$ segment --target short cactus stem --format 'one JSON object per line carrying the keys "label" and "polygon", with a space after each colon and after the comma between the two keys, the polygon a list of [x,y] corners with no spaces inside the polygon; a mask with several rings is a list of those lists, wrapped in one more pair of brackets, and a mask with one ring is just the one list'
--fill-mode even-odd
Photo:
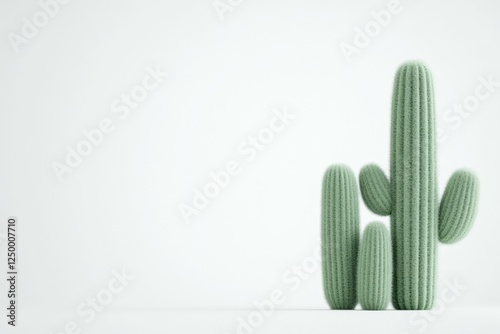
{"label": "short cactus stem", "polygon": [[349,168],[341,165],[333,165],[326,171],[323,179],[322,202],[322,260],[324,291],[327,302],[332,309],[354,309],[357,303],[356,288],[357,259],[359,240],[359,214],[357,186],[354,174]]}
{"label": "short cactus stem", "polygon": [[389,233],[383,223],[373,222],[366,227],[361,240],[358,263],[358,282],[357,286],[358,294],[358,298],[362,308],[366,310],[382,310],[386,309],[389,303],[392,277],[392,259]]}

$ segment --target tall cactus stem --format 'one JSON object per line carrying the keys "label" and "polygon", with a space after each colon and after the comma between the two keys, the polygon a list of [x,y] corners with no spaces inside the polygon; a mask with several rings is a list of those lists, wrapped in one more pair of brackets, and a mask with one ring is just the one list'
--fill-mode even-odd
{"label": "tall cactus stem", "polygon": [[391,151],[391,228],[394,263],[393,306],[398,309],[431,309],[435,299],[435,287],[436,276],[438,200],[437,195],[435,117],[433,87],[432,77],[426,66],[416,62],[409,62],[401,66],[396,75],[393,96],[392,110]]}

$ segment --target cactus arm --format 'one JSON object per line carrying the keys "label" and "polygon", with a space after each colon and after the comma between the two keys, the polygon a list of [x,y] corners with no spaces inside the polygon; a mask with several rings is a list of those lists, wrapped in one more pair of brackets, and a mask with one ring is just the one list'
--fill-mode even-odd
{"label": "cactus arm", "polygon": [[438,236],[441,243],[449,244],[457,242],[465,237],[471,229],[474,222],[477,211],[478,202],[479,182],[477,177],[471,172],[464,170],[458,170],[452,176],[448,182],[440,204]]}
{"label": "cactus arm", "polygon": [[359,180],[362,197],[368,208],[373,212],[379,215],[386,216],[391,214],[391,200],[390,185],[388,180],[381,168],[373,164],[369,164],[362,168],[359,175]]}
{"label": "cactus arm", "polygon": [[358,282],[357,286],[358,292],[358,299],[363,309],[368,310],[383,310],[387,308],[389,302],[392,276],[392,259],[389,233],[383,223],[373,222],[366,227],[361,240],[358,264]]}
{"label": "cactus arm", "polygon": [[341,165],[333,165],[325,172],[323,180],[322,199],[322,261],[324,294],[331,309],[354,309],[357,303],[356,288],[357,260],[359,240],[359,212],[357,186],[354,174],[349,168]]}

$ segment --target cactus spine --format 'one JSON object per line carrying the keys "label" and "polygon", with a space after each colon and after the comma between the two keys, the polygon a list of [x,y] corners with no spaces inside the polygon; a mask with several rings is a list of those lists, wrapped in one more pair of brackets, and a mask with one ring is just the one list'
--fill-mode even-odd
{"label": "cactus spine", "polygon": [[392,259],[389,233],[383,223],[373,222],[366,227],[363,233],[360,247],[358,265],[358,281],[357,288],[359,301],[363,309],[370,310],[383,310],[387,308],[389,302],[392,276]]}
{"label": "cactus spine", "polygon": [[359,240],[359,212],[357,186],[354,174],[349,168],[341,165],[333,165],[326,171],[323,179],[322,200],[322,260],[324,291],[327,302],[332,309],[352,309],[357,305],[356,286],[357,259]]}

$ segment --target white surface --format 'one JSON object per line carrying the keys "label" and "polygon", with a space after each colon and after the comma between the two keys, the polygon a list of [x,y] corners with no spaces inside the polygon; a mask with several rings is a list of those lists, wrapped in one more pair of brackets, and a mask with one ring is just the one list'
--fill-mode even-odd
{"label": "white surface", "polygon": [[[297,334],[308,333],[327,334],[336,332],[354,334],[376,333],[385,334],[416,334],[420,333],[435,334],[445,333],[464,334],[476,333],[487,334],[497,334],[500,329],[500,314],[498,310],[476,308],[472,309],[453,308],[424,313],[415,311],[384,311],[380,312],[358,311],[298,310],[279,310],[274,312],[259,325],[242,330],[240,326],[242,319],[247,319],[253,310],[220,310],[176,311],[148,309],[110,310],[90,324],[80,324],[81,333],[91,334],[112,333],[122,334],[175,332],[179,334],[190,333],[223,334],[248,333],[260,333],[265,334],[280,333]],[[55,329],[62,328],[61,323],[52,318],[44,319],[45,313],[40,309],[29,315],[34,320],[24,324],[18,329],[26,333],[56,333]],[[60,313],[57,317],[68,321],[75,320],[73,314]],[[6,334],[17,333],[20,331],[8,330]]]}

